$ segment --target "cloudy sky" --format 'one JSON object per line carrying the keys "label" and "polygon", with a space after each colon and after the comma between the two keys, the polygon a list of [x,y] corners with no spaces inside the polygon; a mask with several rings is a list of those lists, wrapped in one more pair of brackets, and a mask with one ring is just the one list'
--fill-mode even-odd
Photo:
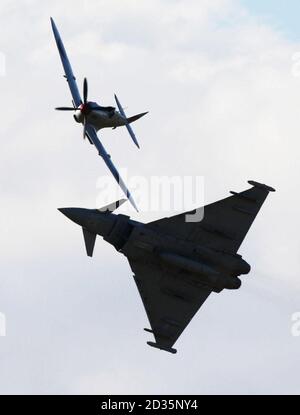
{"label": "cloudy sky", "polygon": [[[292,336],[292,315],[300,310],[299,176],[300,136],[300,55],[299,2],[291,0],[188,0],[107,0],[73,1],[2,0],[0,6],[1,28],[0,46],[1,136],[1,251],[0,312],[6,315],[6,337],[0,337],[0,393],[137,394],[300,393],[300,337]],[[148,323],[126,259],[99,238],[93,260],[86,257],[80,228],[68,221],[56,209],[63,206],[100,207],[109,196],[99,188],[107,176],[107,169],[91,145],[81,139],[81,127],[74,123],[71,114],[55,112],[53,107],[71,104],[50,26],[49,16],[54,17],[72,61],[81,88],[83,76],[89,79],[90,99],[108,105],[113,103],[113,93],[117,92],[129,115],[149,109],[149,114],[134,125],[142,148],[138,152],[124,130],[102,131],[102,140],[118,167],[123,171],[141,209],[139,215],[127,204],[119,211],[139,220],[148,220],[167,215],[162,208],[150,211],[144,203],[145,195],[136,183],[143,178],[148,184],[153,177],[203,177],[205,204],[227,196],[229,190],[241,191],[247,188],[247,180],[252,179],[269,184],[277,189],[267,200],[240,251],[253,268],[239,291],[212,295],[175,345],[179,352],[175,356],[149,348],[145,343],[151,336],[142,330]],[[111,180],[109,190],[112,201],[119,193],[117,185]],[[197,207],[203,200],[195,200],[187,208]],[[160,200],[155,193],[149,197]]]}

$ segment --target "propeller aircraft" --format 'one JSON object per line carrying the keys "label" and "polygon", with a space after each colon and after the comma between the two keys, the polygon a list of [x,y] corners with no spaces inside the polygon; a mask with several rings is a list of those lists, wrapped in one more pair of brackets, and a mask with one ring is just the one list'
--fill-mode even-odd
{"label": "propeller aircraft", "polygon": [[107,128],[111,128],[115,129],[122,126],[126,127],[135,145],[139,148],[138,142],[130,124],[147,114],[147,112],[140,113],[131,117],[127,118],[124,110],[116,94],[115,99],[119,112],[115,107],[109,106],[101,106],[94,102],[88,101],[88,83],[86,78],[84,78],[83,87],[83,99],[81,98],[75,77],[63,43],[53,18],[51,18],[51,24],[54,36],[65,73],[65,77],[68,83],[72,97],[72,107],[57,107],[56,110],[63,111],[70,111],[74,112],[74,118],[76,122],[83,124],[83,138],[88,138],[89,142],[97,148],[99,154],[102,158],[121,188],[124,193],[135,209],[138,210],[133,198],[113,163],[110,156],[106,151],[98,137],[97,133],[100,129]]}

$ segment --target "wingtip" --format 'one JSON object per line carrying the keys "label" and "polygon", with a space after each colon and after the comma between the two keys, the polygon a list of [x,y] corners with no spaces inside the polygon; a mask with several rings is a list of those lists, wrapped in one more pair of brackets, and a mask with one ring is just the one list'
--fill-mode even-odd
{"label": "wingtip", "polygon": [[249,180],[248,183],[253,186],[269,192],[276,192],[276,190],[272,187],[265,184],[260,183],[252,180]]}
{"label": "wingtip", "polygon": [[154,342],[148,341],[147,344],[152,347],[158,349],[168,352],[172,354],[176,354],[178,350],[171,347],[165,346]]}
{"label": "wingtip", "polygon": [[58,31],[54,20],[51,16],[50,19],[52,30],[54,34],[55,36]]}
{"label": "wingtip", "polygon": [[132,197],[131,197],[127,200],[129,200],[132,206],[133,206],[137,213],[139,213],[139,211]]}

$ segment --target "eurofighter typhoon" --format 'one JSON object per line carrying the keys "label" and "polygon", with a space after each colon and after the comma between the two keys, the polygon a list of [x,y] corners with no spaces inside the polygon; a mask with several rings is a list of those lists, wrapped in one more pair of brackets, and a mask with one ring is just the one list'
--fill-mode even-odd
{"label": "eurofighter typhoon", "polygon": [[100,209],[66,208],[58,209],[67,217],[82,227],[87,254],[92,257],[97,234],[115,247],[117,251],[125,255],[129,262],[152,329],[144,329],[155,337],[155,341],[149,341],[147,345],[172,353],[177,353],[173,346],[193,317],[212,292],[220,293],[224,290],[238,290],[242,284],[239,276],[250,273],[250,265],[237,253],[254,220],[269,193],[276,190],[268,186],[254,181],[249,181],[251,188],[240,193],[232,192],[230,197],[205,206],[203,219],[199,222],[186,222],[186,214],[193,215],[196,211],[184,213],[145,224],[132,220],[126,215],[112,213],[125,199]]}

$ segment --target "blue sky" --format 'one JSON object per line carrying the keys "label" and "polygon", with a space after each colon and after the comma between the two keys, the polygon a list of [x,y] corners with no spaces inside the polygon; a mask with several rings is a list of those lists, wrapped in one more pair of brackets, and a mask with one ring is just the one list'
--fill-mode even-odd
{"label": "blue sky", "polygon": [[270,23],[277,29],[281,31],[292,40],[298,41],[300,38],[300,2],[297,0],[290,0],[286,1],[278,0],[240,0],[241,4],[245,6],[251,13],[257,16],[264,21]]}

